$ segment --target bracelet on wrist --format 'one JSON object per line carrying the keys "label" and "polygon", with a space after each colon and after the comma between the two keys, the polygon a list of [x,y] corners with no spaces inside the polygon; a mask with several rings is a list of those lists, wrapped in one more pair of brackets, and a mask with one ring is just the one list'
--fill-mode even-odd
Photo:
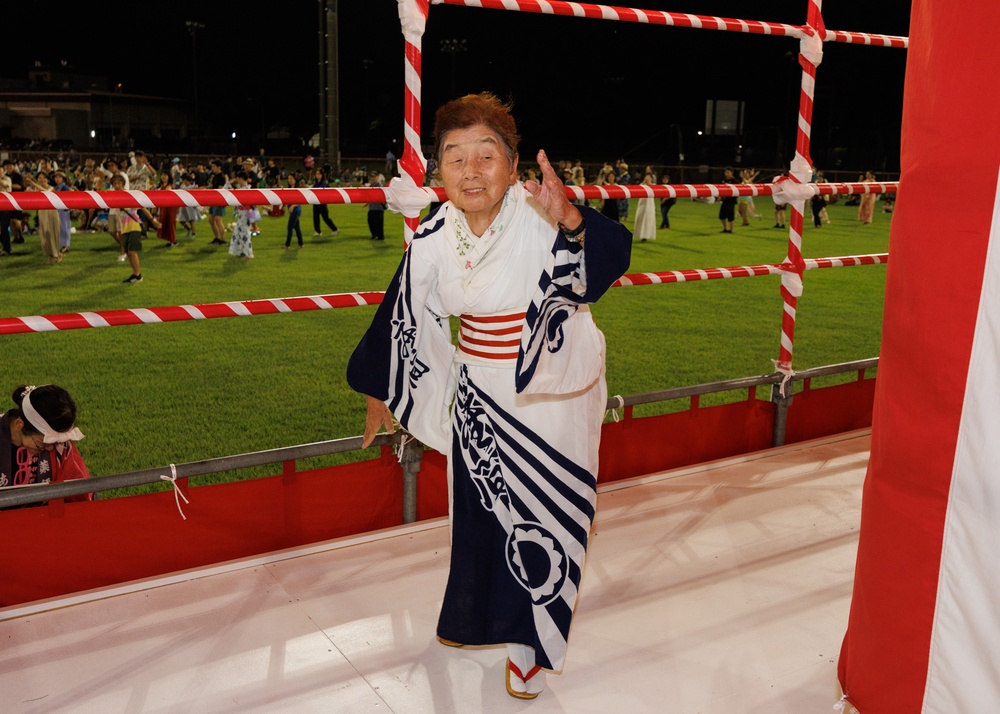
{"label": "bracelet on wrist", "polygon": [[580,242],[584,235],[586,227],[585,220],[582,219],[579,225],[574,229],[570,229],[561,223],[558,224],[559,230],[569,242],[577,243]]}

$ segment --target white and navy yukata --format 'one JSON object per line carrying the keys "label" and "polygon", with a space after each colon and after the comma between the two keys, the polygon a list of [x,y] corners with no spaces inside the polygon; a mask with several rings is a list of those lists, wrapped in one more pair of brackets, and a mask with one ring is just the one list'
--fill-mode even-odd
{"label": "white and navy yukata", "polygon": [[[424,444],[448,455],[452,536],[451,568],[436,634],[443,639],[470,645],[519,643],[534,648],[537,663],[546,669],[561,670],[595,508],[599,439],[607,399],[604,337],[593,322],[588,304],[597,300],[628,267],[632,236],[623,225],[581,206],[587,225],[584,245],[569,243],[526,190],[518,183],[508,189],[498,216],[480,239],[471,234],[462,212],[448,201],[422,221],[370,326],[350,360],[347,378],[353,389],[385,401],[401,425]],[[454,346],[449,318],[459,318],[458,345]]]}

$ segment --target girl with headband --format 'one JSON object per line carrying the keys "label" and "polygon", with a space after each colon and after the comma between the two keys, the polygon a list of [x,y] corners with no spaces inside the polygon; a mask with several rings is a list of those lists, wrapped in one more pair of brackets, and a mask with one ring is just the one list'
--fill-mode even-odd
{"label": "girl with headband", "polygon": [[[81,455],[74,443],[84,436],[76,426],[76,405],[67,390],[55,385],[18,386],[11,397],[17,406],[0,416],[0,488],[35,484],[60,482],[89,477],[89,472]],[[92,493],[67,498],[68,501],[92,500]]]}

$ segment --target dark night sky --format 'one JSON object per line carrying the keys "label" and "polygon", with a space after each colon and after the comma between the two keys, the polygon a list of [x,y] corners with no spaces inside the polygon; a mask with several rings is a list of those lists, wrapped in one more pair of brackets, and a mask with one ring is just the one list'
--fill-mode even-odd
{"label": "dark night sky", "polygon": [[[429,143],[434,107],[454,95],[486,89],[513,99],[522,137],[522,157],[544,146],[552,156],[598,160],[618,158],[674,163],[681,147],[694,164],[709,141],[694,134],[704,123],[705,99],[745,100],[744,142],[756,152],[745,163],[772,166],[777,155],[786,166],[793,150],[800,77],[794,39],[437,5],[432,5],[423,44],[423,138]],[[78,70],[105,75],[131,93],[190,98],[197,66],[200,115],[217,132],[255,133],[275,125],[288,125],[294,137],[308,137],[319,129],[318,3],[310,0],[292,0],[277,12],[255,5],[181,0],[157,7],[151,20],[143,18],[136,4],[111,0],[98,5],[23,3],[8,9],[21,47],[9,49],[0,74],[20,78],[35,61],[56,66],[62,59]],[[847,150],[844,168],[896,168],[906,50],[827,44],[818,76],[813,131],[814,159],[833,165],[837,146]],[[339,0],[341,152],[345,156],[380,155],[403,140],[403,43],[395,0]],[[823,16],[829,28],[906,36],[909,23],[909,2],[829,1]],[[634,7],[802,24],[807,0],[754,3],[705,0],[643,1]],[[465,51],[451,54],[442,51],[442,40],[465,40]],[[203,23],[194,47],[184,21]]]}

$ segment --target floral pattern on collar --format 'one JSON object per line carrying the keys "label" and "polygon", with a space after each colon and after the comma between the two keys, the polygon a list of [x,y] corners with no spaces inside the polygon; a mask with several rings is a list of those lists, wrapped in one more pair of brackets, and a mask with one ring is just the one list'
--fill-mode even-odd
{"label": "floral pattern on collar", "polygon": [[489,251],[491,247],[495,244],[509,223],[515,207],[515,201],[509,186],[502,200],[502,205],[495,219],[481,237],[476,237],[469,227],[464,213],[459,210],[454,210],[452,218],[455,230],[455,249],[458,256],[465,259],[464,264],[464,270],[472,270]]}

